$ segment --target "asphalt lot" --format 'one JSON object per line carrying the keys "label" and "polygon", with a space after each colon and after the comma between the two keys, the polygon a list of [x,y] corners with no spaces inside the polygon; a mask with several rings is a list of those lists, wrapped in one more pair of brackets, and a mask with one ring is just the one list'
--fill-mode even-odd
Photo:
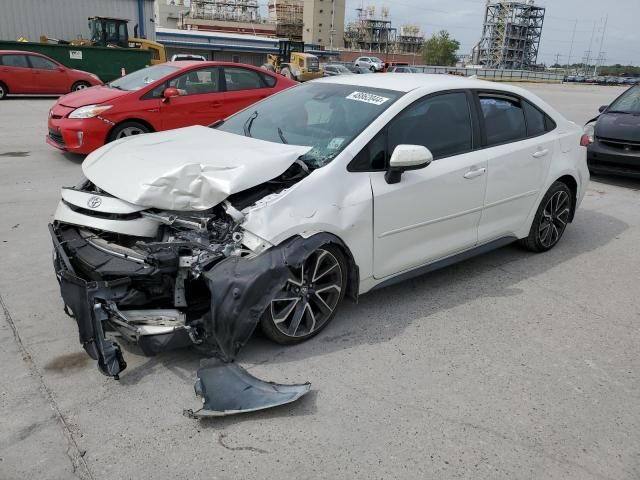
{"label": "asphalt lot", "polygon": [[[296,403],[268,411],[221,419],[191,420],[181,410],[198,406],[192,388],[200,356],[187,350],[146,358],[125,347],[128,368],[118,382],[101,375],[79,345],[75,322],[64,315],[51,263],[51,245],[47,227],[58,200],[60,186],[76,184],[82,159],[59,153],[44,144],[47,111],[53,99],[23,98],[0,101],[0,459],[0,479],[254,479],[282,478],[371,479],[375,478],[564,479],[640,479],[640,286],[640,182],[601,177],[593,179],[583,204],[559,245],[547,254],[534,255],[512,246],[362,297],[358,305],[347,302],[330,327],[308,343],[284,349],[256,336],[237,359],[257,377],[279,382],[312,382],[312,393]],[[574,121],[583,123],[625,89],[582,85],[526,85]]]}

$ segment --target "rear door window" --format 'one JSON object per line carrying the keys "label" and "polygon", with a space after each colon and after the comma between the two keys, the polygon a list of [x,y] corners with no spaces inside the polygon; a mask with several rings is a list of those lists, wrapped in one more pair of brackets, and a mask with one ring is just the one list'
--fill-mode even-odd
{"label": "rear door window", "polygon": [[[192,70],[186,73],[175,77],[169,81],[169,86],[177,88],[181,95],[191,95],[215,93],[221,91],[219,83],[219,67],[209,67],[196,70]],[[163,89],[157,88],[158,92],[154,90],[154,94],[160,94]]]}
{"label": "rear door window", "polygon": [[18,67],[29,68],[29,63],[28,65],[27,59],[25,55],[4,55],[0,57],[0,62],[3,66],[14,67]]}
{"label": "rear door window", "polygon": [[238,67],[224,67],[224,74],[226,85],[226,90],[229,91],[250,90],[255,89],[266,88],[259,73],[250,69]]}
{"label": "rear door window", "polygon": [[523,139],[527,137],[527,132],[524,111],[519,99],[498,94],[494,95],[481,93],[479,96],[481,111],[484,121],[486,134],[487,146],[492,146],[515,141]]}
{"label": "rear door window", "polygon": [[33,55],[29,55],[28,58],[32,68],[36,69],[51,70],[57,70],[57,65],[53,62],[45,58],[38,56]]}
{"label": "rear door window", "polygon": [[546,132],[546,125],[545,114],[539,110],[527,101],[523,101],[522,103],[524,110],[526,119],[527,127],[527,136],[535,136],[540,135]]}

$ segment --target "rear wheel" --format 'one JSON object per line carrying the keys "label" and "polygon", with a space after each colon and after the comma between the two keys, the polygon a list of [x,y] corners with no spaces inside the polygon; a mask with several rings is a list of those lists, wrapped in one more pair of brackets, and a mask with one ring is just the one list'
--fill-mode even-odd
{"label": "rear wheel", "polygon": [[71,91],[73,92],[85,89],[90,87],[91,86],[88,82],[82,81],[78,81],[72,85]]}
{"label": "rear wheel", "polygon": [[151,131],[148,127],[140,123],[131,121],[129,122],[125,122],[118,125],[113,129],[109,136],[108,141],[110,142],[121,138],[148,133]]}
{"label": "rear wheel", "polygon": [[0,100],[4,99],[6,96],[8,92],[8,90],[5,84],[1,82],[0,83]]}
{"label": "rear wheel", "polygon": [[573,204],[572,192],[565,183],[555,182],[546,193],[537,211],[528,236],[520,241],[521,245],[534,252],[541,252],[549,250],[557,244],[563,234],[570,217]]}
{"label": "rear wheel", "polygon": [[333,318],[337,308],[345,295],[347,278],[346,262],[340,249],[329,244],[311,253],[300,268],[292,271],[293,275],[282,290],[275,295],[261,319],[262,330],[267,337],[280,344],[293,344],[302,342],[314,336],[326,326]]}

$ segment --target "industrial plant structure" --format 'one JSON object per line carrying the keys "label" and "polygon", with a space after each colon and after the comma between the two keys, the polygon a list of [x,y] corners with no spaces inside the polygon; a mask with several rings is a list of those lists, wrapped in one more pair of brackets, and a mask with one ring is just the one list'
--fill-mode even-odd
{"label": "industrial plant structure", "polygon": [[276,26],[276,34],[278,37],[287,38],[298,41],[302,40],[304,0],[269,0],[267,5],[268,13],[268,21]]}
{"label": "industrial plant structure", "polygon": [[536,68],[539,45],[541,37],[545,13],[545,8],[536,6],[533,0],[518,2],[506,0],[487,0],[482,36],[481,40],[474,48],[472,56],[474,64],[481,65],[490,68],[517,69],[531,69]]}
{"label": "industrial plant structure", "polygon": [[383,53],[417,53],[424,44],[424,37],[418,25],[401,25],[399,32],[397,28],[392,26],[388,8],[382,7],[379,15],[376,15],[375,6],[356,8],[357,14],[357,20],[347,26],[344,35],[345,47],[352,50]]}

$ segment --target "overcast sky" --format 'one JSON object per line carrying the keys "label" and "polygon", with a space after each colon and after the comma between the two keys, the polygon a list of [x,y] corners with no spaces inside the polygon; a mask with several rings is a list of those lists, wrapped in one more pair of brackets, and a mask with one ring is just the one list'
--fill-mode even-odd
{"label": "overcast sky", "polygon": [[[550,65],[555,63],[556,54],[560,53],[559,62],[564,65],[570,52],[572,33],[577,18],[577,24],[571,59],[572,64],[580,62],[589,46],[595,22],[596,29],[591,48],[593,57],[597,56],[600,46],[605,16],[609,15],[602,49],[606,54],[606,64],[616,63],[640,65],[640,36],[638,22],[640,15],[640,0],[537,0],[536,5],[547,7],[538,61]],[[484,13],[485,2],[481,0],[421,0],[379,1],[346,0],[346,22],[356,20],[356,9],[362,5],[375,5],[378,13],[382,6],[388,6],[394,26],[411,23],[420,25],[427,37],[442,29],[448,30],[461,44],[460,53],[468,53],[480,37]]]}

